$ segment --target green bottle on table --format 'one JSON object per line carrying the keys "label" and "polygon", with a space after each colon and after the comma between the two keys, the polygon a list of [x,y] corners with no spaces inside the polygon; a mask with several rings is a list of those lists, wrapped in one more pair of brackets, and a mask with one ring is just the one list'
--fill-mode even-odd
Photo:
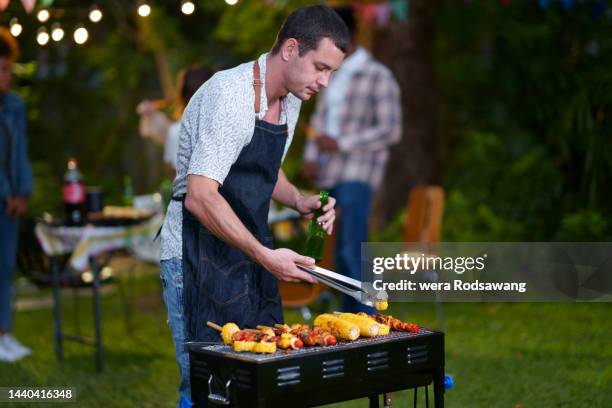
{"label": "green bottle on table", "polygon": [[327,206],[329,194],[327,191],[321,191],[319,195],[321,203],[321,207],[315,211],[315,213],[308,227],[307,237],[304,251],[304,255],[315,259],[315,263],[319,263],[323,258],[325,243],[327,238],[327,234],[322,225],[317,222],[317,219],[324,214],[323,207]]}
{"label": "green bottle on table", "polygon": [[133,189],[132,180],[130,176],[124,176],[124,180],[123,201],[124,206],[131,207],[133,206],[133,202],[134,194]]}

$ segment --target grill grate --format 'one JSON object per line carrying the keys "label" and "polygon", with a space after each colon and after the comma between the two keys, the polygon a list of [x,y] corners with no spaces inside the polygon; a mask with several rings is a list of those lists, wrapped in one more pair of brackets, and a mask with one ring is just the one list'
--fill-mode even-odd
{"label": "grill grate", "polygon": [[[249,361],[264,362],[290,358],[300,355],[317,354],[327,351],[335,351],[372,344],[381,344],[386,342],[404,338],[415,337],[425,334],[431,334],[433,332],[421,327],[419,333],[399,332],[392,332],[388,335],[371,338],[362,338],[352,341],[339,341],[335,346],[319,347],[320,346],[304,348],[297,350],[277,350],[277,352],[272,354],[258,354],[246,352],[234,352],[231,346],[222,344],[202,346],[200,349],[221,354],[227,357]],[[407,357],[410,358],[410,352]]]}
{"label": "grill grate", "polygon": [[196,406],[210,406],[210,400],[222,400],[234,406],[257,407],[261,408],[281,406],[291,400],[296,407],[318,406],[369,396],[372,405],[376,405],[378,394],[433,384],[436,407],[441,407],[443,403],[444,337],[442,333],[421,329],[419,333],[393,332],[388,336],[339,342],[336,346],[306,348],[294,351],[280,350],[270,355],[259,355],[251,353],[235,353],[230,346],[217,343],[191,342],[186,344],[190,357],[192,399]]}

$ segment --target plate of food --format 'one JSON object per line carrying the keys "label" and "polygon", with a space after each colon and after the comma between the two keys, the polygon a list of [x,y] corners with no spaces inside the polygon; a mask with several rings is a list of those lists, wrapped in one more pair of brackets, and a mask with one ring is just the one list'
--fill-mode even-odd
{"label": "plate of food", "polygon": [[155,214],[154,211],[142,209],[137,209],[132,207],[112,206],[105,206],[102,212],[88,213],[87,217],[88,223],[89,223],[99,226],[122,226],[138,224],[151,218]]}

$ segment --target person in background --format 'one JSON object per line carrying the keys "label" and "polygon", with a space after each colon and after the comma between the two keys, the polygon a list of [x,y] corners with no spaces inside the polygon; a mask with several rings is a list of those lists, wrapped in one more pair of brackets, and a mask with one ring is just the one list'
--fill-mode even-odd
{"label": "person in background", "polygon": [[29,198],[33,189],[32,172],[27,152],[25,104],[21,97],[10,91],[13,63],[17,59],[19,51],[16,41],[4,27],[0,27],[0,361],[13,362],[31,354],[31,350],[19,343],[12,333],[12,291],[16,261],[18,237],[18,218],[27,211]]}
{"label": "person in background", "polygon": [[[361,243],[368,241],[368,224],[372,199],[382,180],[389,154],[389,147],[401,139],[402,130],[400,89],[391,71],[375,59],[363,48],[355,43],[356,23],[352,8],[348,6],[335,9],[351,31],[352,41],[345,60],[327,88],[320,94],[310,126],[312,136],[308,139],[304,155],[304,176],[322,189],[330,190],[331,195],[336,198],[339,213],[335,252],[335,261],[338,272],[361,281]],[[367,308],[352,298],[344,296],[344,311],[374,311]]]}
{"label": "person in background", "polygon": [[137,107],[137,112],[140,116],[140,133],[142,137],[150,137],[156,142],[164,146],[164,162],[171,166],[173,178],[176,171],[177,156],[180,125],[180,120],[183,112],[192,97],[201,85],[209,79],[213,73],[210,69],[199,66],[194,66],[185,69],[180,73],[177,79],[177,87],[178,91],[176,104],[177,106],[172,119],[162,112],[161,109],[165,108],[168,102],[164,100],[159,101],[145,100],[140,103]]}

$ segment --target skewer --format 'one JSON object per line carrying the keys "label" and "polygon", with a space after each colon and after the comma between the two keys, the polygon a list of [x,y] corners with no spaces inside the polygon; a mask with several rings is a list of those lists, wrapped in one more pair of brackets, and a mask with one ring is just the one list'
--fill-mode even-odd
{"label": "skewer", "polygon": [[249,328],[246,328],[241,330],[244,331],[258,334],[262,333],[262,330]]}
{"label": "skewer", "polygon": [[217,324],[210,321],[207,321],[207,326],[208,326],[220,332],[222,332],[223,328]]}

